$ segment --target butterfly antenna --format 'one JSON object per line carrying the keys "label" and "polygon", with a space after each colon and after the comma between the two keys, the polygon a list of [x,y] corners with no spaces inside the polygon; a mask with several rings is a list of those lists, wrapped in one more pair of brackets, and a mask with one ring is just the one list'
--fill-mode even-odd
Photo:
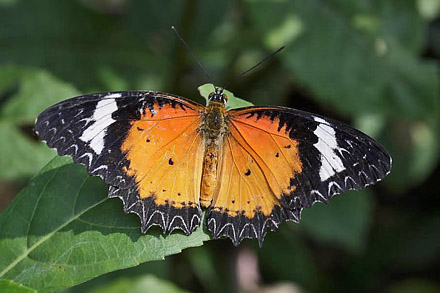
{"label": "butterfly antenna", "polygon": [[239,79],[243,76],[257,67],[262,64],[270,58],[277,54],[278,53],[286,47],[284,45],[280,47],[280,48],[273,52],[269,54],[256,64],[250,68],[242,72],[229,81],[225,87],[226,88],[233,82]]}
{"label": "butterfly antenna", "polygon": [[184,40],[180,35],[174,26],[171,27],[174,32],[179,40],[182,42],[185,47],[187,51],[196,62],[197,63],[199,67],[206,76],[211,83],[212,84],[213,84],[215,88],[215,85],[212,79],[201,63],[192,52],[187,44]]}

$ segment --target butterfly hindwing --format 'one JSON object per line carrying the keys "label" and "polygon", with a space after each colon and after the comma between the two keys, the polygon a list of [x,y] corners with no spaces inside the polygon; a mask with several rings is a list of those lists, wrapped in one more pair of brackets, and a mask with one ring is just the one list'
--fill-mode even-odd
{"label": "butterfly hindwing", "polygon": [[261,244],[268,229],[275,230],[284,219],[299,222],[301,210],[317,201],[326,202],[334,195],[352,189],[359,189],[378,181],[389,173],[391,166],[391,159],[383,147],[366,135],[342,123],[301,111],[280,107],[249,107],[229,111],[229,133],[226,137],[223,152],[224,159],[218,195],[214,199],[208,215],[208,227],[216,237],[227,236],[237,245],[243,238],[257,238]]}
{"label": "butterfly hindwing", "polygon": [[59,154],[72,156],[75,162],[84,164],[91,175],[98,175],[111,185],[109,193],[111,197],[119,197],[124,201],[124,211],[138,214],[141,219],[144,233],[150,226],[159,225],[165,232],[178,228],[189,234],[200,224],[201,212],[199,205],[200,184],[204,146],[198,128],[201,122],[201,112],[202,106],[182,98],[156,92],[134,91],[127,92],[105,93],[78,97],[62,102],[47,109],[37,118],[35,129],[38,135],[51,147],[56,148]]}

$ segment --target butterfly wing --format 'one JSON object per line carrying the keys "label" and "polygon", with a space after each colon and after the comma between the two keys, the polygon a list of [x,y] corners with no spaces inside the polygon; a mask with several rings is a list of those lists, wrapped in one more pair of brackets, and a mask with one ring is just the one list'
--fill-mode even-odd
{"label": "butterfly wing", "polygon": [[37,119],[34,130],[51,148],[56,148],[59,154],[72,156],[74,161],[85,165],[90,174],[101,176],[110,186],[109,197],[120,197],[123,201],[125,211],[137,214],[141,219],[143,232],[153,225],[159,225],[164,231],[171,231],[177,228],[189,234],[200,224],[201,214],[199,199],[204,147],[198,129],[201,123],[201,113],[203,106],[179,97],[156,92],[138,91],[91,94],[64,101],[45,110]]}
{"label": "butterfly wing", "polygon": [[208,228],[215,237],[228,236],[237,245],[243,238],[258,238],[260,246],[268,229],[275,230],[284,219],[299,222],[301,209],[309,207],[317,201],[326,202],[334,195],[352,189],[359,189],[379,181],[389,173],[391,168],[391,158],[382,146],[366,135],[340,122],[297,110],[280,107],[249,107],[228,111],[230,133],[225,136],[221,177],[217,194],[212,203],[208,216]]}

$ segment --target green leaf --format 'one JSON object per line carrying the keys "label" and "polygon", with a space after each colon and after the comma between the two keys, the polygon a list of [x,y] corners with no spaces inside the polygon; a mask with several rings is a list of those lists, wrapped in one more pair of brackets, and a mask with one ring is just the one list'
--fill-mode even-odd
{"label": "green leaf", "polygon": [[37,292],[37,291],[32,289],[8,280],[0,280],[0,292],[17,293],[28,293]]}
{"label": "green leaf", "polygon": [[[312,91],[320,100],[329,102],[338,110],[352,117],[365,113],[379,113],[384,116],[395,117],[404,113],[407,117],[423,119],[437,115],[439,107],[438,97],[439,77],[436,64],[418,60],[424,45],[424,22],[417,12],[414,1],[402,1],[398,0],[361,3],[362,2],[310,0],[279,1],[246,0],[252,21],[260,30],[267,46],[273,49],[283,43],[287,47],[279,56],[296,80]],[[286,33],[286,26],[290,26],[291,30]]]}
{"label": "green leaf", "polygon": [[[89,292],[113,281],[122,278],[140,278],[141,276],[150,275],[154,276],[157,278],[166,280],[170,278],[172,266],[174,265],[174,257],[172,256],[165,259],[166,260],[147,262],[143,263],[137,266],[104,274],[98,277],[84,283],[75,286],[68,289],[68,293],[78,293]],[[196,249],[204,247],[205,245],[200,247],[194,248]]]}
{"label": "green leaf", "polygon": [[[135,18],[132,12],[127,18],[111,17],[107,13],[95,11],[106,5],[96,5],[88,2],[89,9],[78,1],[55,1],[42,0],[37,2],[29,1],[16,1],[16,5],[8,7],[0,7],[0,14],[1,24],[4,29],[0,30],[0,38],[9,45],[1,47],[0,63],[12,63],[27,66],[36,66],[45,68],[62,79],[71,81],[78,87],[89,92],[90,89],[107,90],[100,87],[101,80],[98,73],[102,66],[114,69],[133,81],[145,74],[146,67],[157,75],[165,72],[167,66],[162,66],[168,58],[160,58],[161,54],[152,55],[150,43],[160,48],[161,52],[173,49],[167,44],[161,45],[162,41],[161,36],[157,37],[157,26],[166,25],[166,32],[172,37],[172,32],[168,29],[178,16],[174,14],[176,3],[148,2],[150,6],[146,9],[139,8],[139,4],[133,11],[139,11]],[[162,17],[158,11],[168,11],[169,18]],[[132,21],[140,30],[135,32],[130,26]],[[145,25],[139,24],[140,16],[145,20]],[[153,4],[158,10],[152,9]]]}
{"label": "green leaf", "polygon": [[[56,103],[66,99],[80,95],[80,92],[71,85],[58,79],[45,70],[36,69],[16,68],[16,72],[18,72],[18,79],[19,89],[17,94],[11,97],[7,103],[1,109],[0,118],[17,123],[32,123],[38,115],[46,108]],[[10,74],[10,68],[7,67],[1,70],[5,70],[6,74]]]}
{"label": "green leaf", "polygon": [[303,210],[301,223],[298,227],[319,242],[332,243],[353,252],[360,252],[364,247],[366,238],[371,222],[371,218],[373,205],[370,192],[366,190],[361,191],[351,191],[343,195],[339,195],[332,199],[329,204],[317,203],[312,208]]}
{"label": "green leaf", "polygon": [[151,275],[141,277],[137,278],[121,278],[97,289],[91,290],[90,293],[117,293],[121,292],[142,293],[146,292],[165,293],[179,293],[188,292],[183,290],[168,282],[159,279]]}
{"label": "green leaf", "polygon": [[109,91],[118,91],[129,90],[129,87],[126,81],[120,76],[119,76],[117,72],[108,67],[101,67],[99,71],[99,75],[105,87]]}
{"label": "green leaf", "polygon": [[184,248],[202,245],[209,237],[201,228],[188,236],[178,232],[165,236],[157,229],[151,229],[147,235],[140,234],[140,225],[138,216],[123,213],[121,201],[107,198],[108,186],[97,177],[90,177],[83,166],[71,163],[71,159],[67,157],[56,157],[31,180],[28,187],[23,190],[0,216],[0,278],[10,280],[40,291],[52,291],[64,289],[111,271],[134,266],[147,261],[160,260],[169,255],[178,253]]}
{"label": "green leaf", "polygon": [[[252,106],[253,104],[245,100],[235,97],[233,93],[225,89],[224,88],[224,93],[227,95],[228,99],[226,106],[227,109],[232,109],[236,108]],[[208,104],[209,98],[209,94],[213,92],[214,92],[214,85],[207,83],[209,84],[205,84],[198,87],[198,90],[201,96],[205,98],[205,99]]]}
{"label": "green leaf", "polygon": [[35,69],[10,66],[5,66],[0,69],[0,93],[7,94],[14,85],[18,85],[18,92],[9,97],[0,110],[0,135],[3,139],[0,140],[0,152],[2,155],[0,158],[0,178],[7,179],[12,179],[24,176],[30,176],[36,172],[46,164],[56,153],[24,131],[22,127],[29,128],[28,133],[32,131],[34,121],[38,114],[51,105],[68,98],[79,95],[79,92],[72,86],[56,78],[46,71]]}
{"label": "green leaf", "polygon": [[0,120],[0,147],[0,153],[2,154],[0,157],[0,179],[12,179],[24,176],[30,176],[37,171],[39,167],[43,166],[57,153],[52,149],[48,148],[45,144],[33,141],[22,132],[20,130],[17,126],[10,122]]}

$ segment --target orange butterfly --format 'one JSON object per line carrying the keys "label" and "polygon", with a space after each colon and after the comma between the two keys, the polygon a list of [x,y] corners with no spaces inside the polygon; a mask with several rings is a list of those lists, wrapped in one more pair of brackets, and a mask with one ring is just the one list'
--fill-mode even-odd
{"label": "orange butterfly", "polygon": [[153,91],[129,91],[86,95],[67,100],[48,108],[36,119],[35,132],[51,147],[56,148],[59,154],[72,156],[74,161],[86,165],[90,174],[99,176],[110,185],[109,196],[122,198],[125,212],[137,214],[141,218],[143,234],[153,225],[159,226],[167,233],[179,228],[188,235],[201,224],[202,207],[207,208],[206,225],[214,238],[229,237],[236,246],[245,238],[256,238],[261,245],[268,229],[274,230],[285,220],[299,222],[301,210],[318,201],[327,202],[333,195],[352,189],[360,189],[385,177],[391,170],[391,159],[386,150],[371,138],[347,125],[321,116],[283,107],[255,106],[226,110],[227,97],[222,88],[217,87],[209,96],[209,101],[206,107],[181,97]]}

